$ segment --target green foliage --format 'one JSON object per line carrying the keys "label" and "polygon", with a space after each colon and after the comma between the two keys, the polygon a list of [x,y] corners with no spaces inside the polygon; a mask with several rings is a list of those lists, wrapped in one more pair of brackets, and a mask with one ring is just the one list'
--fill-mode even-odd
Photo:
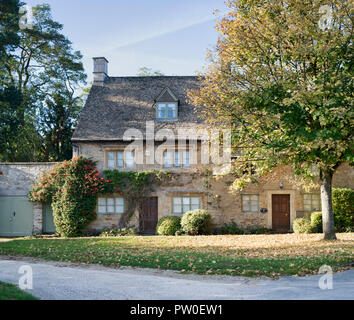
{"label": "green foliage", "polygon": [[183,214],[181,221],[182,230],[187,234],[190,235],[197,235],[210,234],[211,230],[211,216],[209,212],[205,210],[198,209],[196,210],[189,211]]}
{"label": "green foliage", "polygon": [[39,300],[39,299],[28,293],[22,290],[21,290],[16,286],[12,284],[5,283],[1,281],[0,282],[0,301],[7,300]]}
{"label": "green foliage", "polygon": [[98,235],[101,237],[115,237],[128,236],[132,236],[137,234],[135,229],[133,228],[120,228],[118,229],[103,229],[103,231]]}
{"label": "green foliage", "polygon": [[143,77],[148,76],[163,76],[165,75],[161,72],[157,70],[153,71],[151,68],[145,67],[140,67],[138,71],[137,76]]}
{"label": "green foliage", "polygon": [[224,235],[231,234],[229,235],[243,234],[243,232],[237,225],[233,220],[232,222],[225,224],[220,228],[220,234],[226,234]]}
{"label": "green foliage", "polygon": [[[347,162],[354,163],[354,143],[352,131],[354,125],[353,66],[352,33],[353,25],[351,1],[331,0],[332,22],[325,31],[321,29],[318,23],[323,17],[320,9],[325,1],[308,1],[290,0],[285,2],[281,0],[267,1],[231,0],[226,3],[229,8],[224,17],[220,19],[216,27],[220,34],[217,45],[210,59],[210,65],[201,77],[201,85],[195,90],[189,92],[190,100],[200,111],[210,126],[222,129],[226,127],[231,128],[231,146],[234,152],[243,149],[233,163],[232,171],[234,179],[231,190],[238,191],[255,182],[281,164],[290,165],[301,179],[315,178],[310,169],[314,165],[320,172],[320,183],[329,191],[333,175],[340,165]],[[332,212],[323,212],[329,221],[324,232],[326,238],[335,239]]]}
{"label": "green foliage", "polygon": [[107,186],[106,192],[109,193],[119,192],[123,194],[126,202],[126,210],[122,215],[119,223],[121,227],[127,227],[128,224],[136,209],[141,209],[141,205],[144,200],[151,192],[155,186],[170,178],[170,174],[166,171],[151,170],[149,171],[132,171],[124,172],[116,170],[105,170],[104,175],[107,180],[112,181]]}
{"label": "green foliage", "polygon": [[322,233],[323,231],[322,213],[323,212],[315,212],[311,213],[310,221],[312,229],[312,232],[317,233]]}
{"label": "green foliage", "polygon": [[302,234],[303,233],[307,234],[312,233],[312,228],[311,223],[309,219],[301,218],[296,218],[293,223],[293,231],[296,233]]}
{"label": "green foliage", "polygon": [[172,235],[170,236],[176,235],[177,232],[181,230],[181,218],[177,216],[165,216],[160,219],[157,224],[156,229],[156,234],[159,235]]}
{"label": "green foliage", "polygon": [[270,230],[262,226],[251,226],[244,229],[243,230],[243,234],[247,235],[248,234],[266,234],[270,233]]}
{"label": "green foliage", "polygon": [[223,225],[218,231],[218,233],[226,235],[228,234],[231,235],[239,235],[246,234],[244,235],[251,234],[266,234],[270,232],[271,231],[262,226],[254,226],[243,228],[242,229],[238,227],[236,223],[233,221],[231,222]]}
{"label": "green foliage", "polygon": [[333,209],[335,225],[338,231],[342,231],[342,232],[347,230],[354,229],[354,190],[347,188],[333,188],[332,195]]}
{"label": "green foliage", "polygon": [[76,95],[81,85],[85,84],[86,76],[81,62],[82,56],[80,52],[73,50],[71,42],[61,33],[63,26],[52,19],[49,5],[43,4],[33,7],[33,29],[19,30],[19,0],[1,0],[0,5],[1,18],[0,23],[0,86],[1,90],[0,95],[0,161],[60,161],[72,158],[71,136],[82,106],[83,99]]}
{"label": "green foliage", "polygon": [[[333,209],[335,228],[337,232],[351,232],[354,228],[354,190],[347,188],[333,188],[332,195]],[[321,233],[322,231],[322,212],[313,212],[311,215],[311,224],[314,232]]]}
{"label": "green foliage", "polygon": [[111,181],[106,181],[103,177],[99,177],[99,173],[96,169],[94,162],[90,160],[79,157],[69,161],[65,161],[57,165],[51,170],[43,174],[41,178],[33,185],[29,195],[30,201],[39,201],[44,203],[48,203],[52,202],[52,206],[55,226],[57,231],[60,236],[69,237],[80,236],[88,223],[95,219],[95,210],[98,194],[107,192],[107,186]]}

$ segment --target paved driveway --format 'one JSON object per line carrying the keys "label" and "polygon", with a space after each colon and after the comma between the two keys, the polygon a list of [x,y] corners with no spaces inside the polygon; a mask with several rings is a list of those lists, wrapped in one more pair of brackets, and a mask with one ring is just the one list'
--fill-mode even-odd
{"label": "paved driveway", "polygon": [[33,290],[26,290],[41,299],[142,299],[146,300],[153,299],[279,299],[354,299],[354,269],[333,275],[333,290],[320,290],[318,283],[321,275],[302,277],[283,277],[277,281],[266,278],[260,279],[254,279],[214,276],[183,275],[173,271],[164,271],[126,268],[122,269],[114,269],[97,266],[89,266],[66,263],[36,261],[32,260],[8,260],[0,258],[0,280],[16,284],[21,276],[18,272],[20,266],[31,265],[33,272]]}

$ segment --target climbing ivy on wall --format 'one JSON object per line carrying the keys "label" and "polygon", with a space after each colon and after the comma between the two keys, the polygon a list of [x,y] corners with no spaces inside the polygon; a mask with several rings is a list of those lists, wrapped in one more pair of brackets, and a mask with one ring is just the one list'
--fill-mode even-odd
{"label": "climbing ivy on wall", "polygon": [[29,200],[45,203],[51,203],[53,211],[54,221],[57,231],[61,236],[68,237],[80,236],[87,225],[96,218],[96,207],[98,195],[110,195],[114,193],[118,193],[124,196],[126,203],[126,210],[120,220],[120,227],[126,227],[133,215],[136,209],[140,209],[143,199],[149,195],[153,190],[155,186],[170,178],[170,174],[165,171],[159,171],[155,170],[138,172],[133,171],[125,172],[121,172],[117,170],[105,170],[102,177],[97,170],[95,162],[80,156],[71,160],[60,163],[54,166],[52,170],[43,173],[41,178],[33,185],[29,193]]}
{"label": "climbing ivy on wall", "polygon": [[104,173],[105,178],[110,181],[108,191],[106,192],[112,193],[117,192],[121,193],[124,197],[126,205],[126,209],[121,218],[119,223],[121,227],[127,227],[129,222],[133,216],[136,209],[138,209],[140,215],[141,213],[141,205],[145,198],[153,191],[156,186],[161,184],[171,178],[171,174],[166,171],[161,171],[155,170],[135,172],[136,171],[123,172],[116,170],[106,170]]}

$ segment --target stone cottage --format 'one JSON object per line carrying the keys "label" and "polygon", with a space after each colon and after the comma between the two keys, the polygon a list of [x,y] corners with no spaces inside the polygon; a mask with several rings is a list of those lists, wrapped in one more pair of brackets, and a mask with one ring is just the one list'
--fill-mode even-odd
{"label": "stone cottage", "polygon": [[[94,82],[72,139],[74,156],[81,155],[97,162],[98,171],[117,169],[123,171],[167,170],[173,176],[169,181],[154,188],[153,192],[143,199],[142,211],[138,210],[130,223],[145,233],[154,233],[156,224],[161,217],[169,215],[181,215],[188,210],[201,208],[206,209],[211,213],[215,227],[234,220],[241,228],[251,226],[261,226],[280,231],[291,230],[293,220],[320,209],[320,196],[318,188],[308,192],[294,182],[294,175],[290,167],[280,166],[261,179],[258,184],[250,185],[243,191],[236,194],[229,193],[229,186],[233,178],[227,175],[215,180],[211,170],[214,166],[203,162],[206,137],[203,122],[196,109],[187,102],[187,90],[198,88],[198,77],[188,76],[116,77],[108,76],[108,61],[102,57],[94,58]],[[53,164],[0,164],[0,170],[4,173],[0,178],[0,236],[11,236],[54,232],[54,226],[50,206],[29,203],[26,197],[31,185],[39,175],[41,170],[48,170]],[[118,194],[98,197],[96,212],[98,218],[87,227],[91,230],[100,230],[104,228],[116,228],[126,207],[124,197]],[[337,171],[333,180],[333,186],[354,188],[354,170],[344,163]],[[24,217],[29,210],[34,214]]]}

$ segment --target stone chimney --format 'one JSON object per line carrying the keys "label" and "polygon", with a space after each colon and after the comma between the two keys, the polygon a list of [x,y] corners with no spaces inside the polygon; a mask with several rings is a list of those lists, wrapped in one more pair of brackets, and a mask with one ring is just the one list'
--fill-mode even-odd
{"label": "stone chimney", "polygon": [[94,64],[94,68],[93,72],[94,78],[94,84],[103,84],[103,83],[108,76],[108,60],[104,57],[95,57],[93,58]]}

